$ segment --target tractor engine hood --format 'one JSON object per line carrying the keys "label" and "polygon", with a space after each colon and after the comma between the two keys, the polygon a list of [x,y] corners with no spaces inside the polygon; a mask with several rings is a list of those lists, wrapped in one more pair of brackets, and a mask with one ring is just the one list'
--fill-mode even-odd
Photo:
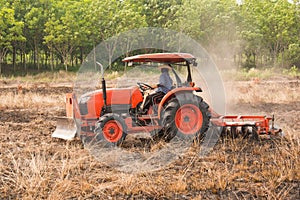
{"label": "tractor engine hood", "polygon": [[[135,87],[123,88],[110,88],[106,90],[107,94],[107,106],[126,106],[130,108],[134,108],[138,105],[137,104],[143,101],[143,97],[140,91],[137,86],[133,86]],[[81,116],[84,116],[88,118],[99,118],[100,116],[101,111],[104,105],[103,94],[103,93],[102,89],[94,91],[90,92],[89,92],[81,96],[79,100],[79,107]]]}

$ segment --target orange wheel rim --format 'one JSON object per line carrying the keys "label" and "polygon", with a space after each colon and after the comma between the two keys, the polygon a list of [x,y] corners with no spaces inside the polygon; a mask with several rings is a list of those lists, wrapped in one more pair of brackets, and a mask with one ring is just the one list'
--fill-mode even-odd
{"label": "orange wheel rim", "polygon": [[111,120],[106,123],[105,124],[102,130],[104,138],[108,141],[111,142],[116,142],[120,140],[123,134],[123,129],[121,125],[118,121],[114,120]]}
{"label": "orange wheel rim", "polygon": [[203,117],[202,113],[199,108],[195,105],[191,104],[185,104],[178,109],[175,115],[175,122],[176,126],[180,132],[187,135],[194,134],[198,131],[199,131],[202,126],[203,121]]}

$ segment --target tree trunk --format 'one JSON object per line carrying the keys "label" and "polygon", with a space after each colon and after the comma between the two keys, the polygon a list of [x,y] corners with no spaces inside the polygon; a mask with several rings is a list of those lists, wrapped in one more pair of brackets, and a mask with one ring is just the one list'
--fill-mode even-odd
{"label": "tree trunk", "polygon": [[62,56],[64,67],[65,65],[65,70],[67,73],[68,69],[68,58],[67,54],[64,56]]}
{"label": "tree trunk", "polygon": [[14,45],[13,47],[13,70],[15,73],[16,69],[16,49]]}
{"label": "tree trunk", "polygon": [[27,74],[26,65],[26,52],[24,51],[25,47],[24,49],[24,45],[23,43],[21,50],[21,66],[26,74]]}
{"label": "tree trunk", "polygon": [[50,48],[50,61],[51,71],[54,71],[54,58],[52,46]]}
{"label": "tree trunk", "polygon": [[26,52],[23,52],[23,66],[25,70],[26,74],[27,74],[28,71],[27,70],[26,57]]}
{"label": "tree trunk", "polygon": [[38,70],[39,72],[40,70],[40,62],[39,51],[36,39],[35,41],[35,50],[33,51],[35,51],[34,55],[35,53],[36,62]]}
{"label": "tree trunk", "polygon": [[277,63],[277,55],[275,50],[274,50],[273,54],[272,58],[273,56],[273,66],[275,67]]}
{"label": "tree trunk", "polygon": [[83,62],[83,47],[81,45],[80,50],[80,64],[84,63]]}
{"label": "tree trunk", "polygon": [[3,48],[2,50],[1,48],[0,55],[0,75],[2,72],[2,65],[5,57],[8,51],[8,49],[7,48]]}
{"label": "tree trunk", "polygon": [[95,44],[93,41],[93,54],[94,64],[94,68],[96,72],[97,70],[96,57]]}
{"label": "tree trunk", "polygon": [[48,64],[49,56],[49,52],[46,48],[45,53],[45,61],[44,65],[47,66],[47,70],[49,66]]}
{"label": "tree trunk", "polygon": [[34,51],[30,51],[30,56],[29,59],[30,57],[29,62],[31,65],[32,63],[35,64],[34,53]]}
{"label": "tree trunk", "polygon": [[71,66],[74,67],[74,57],[73,53],[69,56],[71,56]]}
{"label": "tree trunk", "polygon": [[32,53],[32,57],[34,66],[36,66],[36,62],[37,64],[36,59],[36,51],[34,46],[34,49]]}
{"label": "tree trunk", "polygon": [[68,69],[67,63],[64,63],[65,67],[65,70],[67,73]]}
{"label": "tree trunk", "polygon": [[258,66],[256,64],[256,54],[253,50],[253,58],[254,66]]}

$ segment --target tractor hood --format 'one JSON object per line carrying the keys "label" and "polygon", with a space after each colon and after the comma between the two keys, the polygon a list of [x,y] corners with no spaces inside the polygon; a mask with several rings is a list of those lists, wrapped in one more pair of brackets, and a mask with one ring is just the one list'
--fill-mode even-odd
{"label": "tractor hood", "polygon": [[[114,104],[130,104],[131,100],[131,95],[137,91],[139,91],[138,87],[136,86],[132,87],[126,88],[110,88],[106,89],[108,96],[107,104],[109,105]],[[92,91],[84,94],[80,97],[79,102],[80,104],[88,102],[91,98],[97,98],[97,100],[101,100],[103,93],[102,89],[100,89],[98,90]]]}
{"label": "tractor hood", "polygon": [[[107,105],[108,107],[114,105],[126,106],[129,108],[134,108],[138,105],[137,104],[143,101],[143,97],[138,87],[134,86],[135,87],[123,88],[112,88],[106,89],[107,97]],[[100,113],[104,105],[103,92],[101,88],[100,90],[96,90],[91,92],[89,92],[81,96],[79,100],[79,104],[80,114],[83,115],[89,115],[85,117],[93,118],[97,118],[100,117]]]}

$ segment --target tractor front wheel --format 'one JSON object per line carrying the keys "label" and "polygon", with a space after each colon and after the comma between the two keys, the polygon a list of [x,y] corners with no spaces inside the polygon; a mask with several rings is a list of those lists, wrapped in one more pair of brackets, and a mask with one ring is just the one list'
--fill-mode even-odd
{"label": "tractor front wheel", "polygon": [[111,144],[115,146],[116,145],[120,145],[125,139],[127,135],[126,131],[126,127],[123,119],[117,114],[106,114],[99,119],[98,124],[98,128],[96,128],[96,139],[99,140],[105,140]]}

